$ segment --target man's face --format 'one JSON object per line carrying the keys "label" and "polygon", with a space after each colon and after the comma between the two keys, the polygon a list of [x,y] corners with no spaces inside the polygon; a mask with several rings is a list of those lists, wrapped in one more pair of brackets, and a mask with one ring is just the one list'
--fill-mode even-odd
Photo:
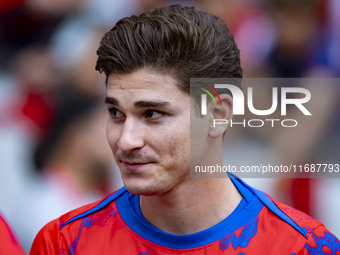
{"label": "man's face", "polygon": [[190,96],[178,88],[172,77],[142,69],[129,74],[124,75],[112,74],[108,77],[106,104],[110,115],[107,124],[107,138],[116,161],[120,169],[125,186],[129,192],[142,195],[162,195],[190,177]]}

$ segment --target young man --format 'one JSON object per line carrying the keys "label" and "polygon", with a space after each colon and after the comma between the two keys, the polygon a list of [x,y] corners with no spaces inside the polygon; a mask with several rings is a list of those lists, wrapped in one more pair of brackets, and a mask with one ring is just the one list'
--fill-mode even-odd
{"label": "young man", "polygon": [[[215,118],[231,120],[233,99],[227,94],[220,94],[221,104],[209,103],[205,117],[199,116],[197,99],[190,100],[190,77],[219,77],[242,78],[239,53],[233,38],[222,20],[210,14],[190,8],[177,5],[150,11],[140,15],[122,19],[115,27],[104,35],[98,50],[97,70],[105,72],[107,79],[107,96],[105,100],[110,115],[107,126],[107,138],[116,161],[120,168],[125,187],[96,203],[85,206],[60,217],[45,226],[37,236],[30,254],[117,254],[121,255],[144,254],[276,254],[339,254],[340,242],[321,223],[298,211],[272,199],[262,192],[250,187],[238,178],[190,178],[190,165],[222,165],[222,141],[227,125],[213,126],[211,121]],[[191,125],[200,126],[199,130],[190,130]]]}

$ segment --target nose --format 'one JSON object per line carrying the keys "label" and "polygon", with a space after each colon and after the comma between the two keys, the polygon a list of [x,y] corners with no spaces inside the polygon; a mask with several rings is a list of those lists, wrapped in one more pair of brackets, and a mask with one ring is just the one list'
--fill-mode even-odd
{"label": "nose", "polygon": [[141,128],[138,125],[138,121],[132,118],[127,118],[125,121],[123,128],[122,133],[117,144],[119,149],[123,152],[127,152],[132,151],[137,149],[141,149],[144,145],[144,141],[142,138]]}

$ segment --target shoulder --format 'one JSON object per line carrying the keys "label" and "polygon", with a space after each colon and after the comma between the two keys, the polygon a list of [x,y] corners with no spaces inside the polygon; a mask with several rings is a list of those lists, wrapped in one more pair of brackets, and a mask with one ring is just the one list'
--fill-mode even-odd
{"label": "shoulder", "polygon": [[[237,187],[241,184],[249,190],[263,203],[264,207],[262,219],[262,225],[266,225],[265,227],[266,231],[273,235],[273,231],[278,236],[280,236],[280,240],[284,240],[284,246],[289,244],[293,246],[294,250],[299,250],[299,254],[303,249],[303,254],[340,254],[340,243],[337,237],[330,232],[321,222],[300,211],[280,202],[275,200],[262,191],[253,188],[248,185],[239,179],[233,180]],[[267,219],[268,224],[263,223]],[[286,241],[291,239],[291,242]]]}
{"label": "shoulder", "polygon": [[59,218],[52,221],[48,223],[40,230],[35,239],[32,246],[30,254],[37,254],[41,255],[46,254],[52,255],[55,254],[59,254],[59,249],[58,245],[61,234],[60,233],[65,226],[71,227],[65,231],[69,231],[73,226],[78,229],[79,222],[80,220],[92,215],[93,214],[105,210],[109,205],[127,191],[124,187],[107,196],[101,200],[90,204],[85,205],[69,212],[63,215]]}
{"label": "shoulder", "polygon": [[283,212],[303,229],[306,234],[312,232],[314,229],[324,225],[319,221],[318,221],[305,213],[285,204],[276,200],[272,199],[279,209]]}
{"label": "shoulder", "polygon": [[321,222],[302,212],[278,201],[273,200],[278,207],[283,212],[297,224],[302,228],[306,235],[306,242],[304,247],[306,251],[309,252],[305,254],[336,254],[340,253],[340,242],[337,237],[330,232]]}
{"label": "shoulder", "polygon": [[64,227],[64,226],[77,220],[85,217],[105,208],[106,207],[111,203],[121,196],[122,194],[126,192],[126,191],[125,187],[122,188],[110,194],[101,200],[98,201],[90,204],[85,205],[69,212],[63,215],[59,218],[60,225],[60,229]]}
{"label": "shoulder", "polygon": [[58,254],[58,246],[57,248],[58,240],[59,219],[55,219],[44,226],[39,232],[35,238],[30,251],[30,254],[34,254],[45,255],[49,254],[51,255]]}

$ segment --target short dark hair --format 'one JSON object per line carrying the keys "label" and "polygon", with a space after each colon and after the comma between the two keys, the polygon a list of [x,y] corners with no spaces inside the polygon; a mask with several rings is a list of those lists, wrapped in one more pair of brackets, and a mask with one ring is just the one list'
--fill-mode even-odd
{"label": "short dark hair", "polygon": [[97,53],[98,57],[95,70],[106,73],[106,79],[111,73],[122,74],[128,74],[143,68],[173,76],[178,83],[179,88],[186,92],[190,93],[190,78],[201,78],[205,77],[216,78],[242,78],[242,69],[240,63],[240,52],[224,21],[216,16],[192,7],[186,7],[179,5],[172,5],[142,13],[138,16],[133,16],[121,19],[115,26],[102,37]]}

